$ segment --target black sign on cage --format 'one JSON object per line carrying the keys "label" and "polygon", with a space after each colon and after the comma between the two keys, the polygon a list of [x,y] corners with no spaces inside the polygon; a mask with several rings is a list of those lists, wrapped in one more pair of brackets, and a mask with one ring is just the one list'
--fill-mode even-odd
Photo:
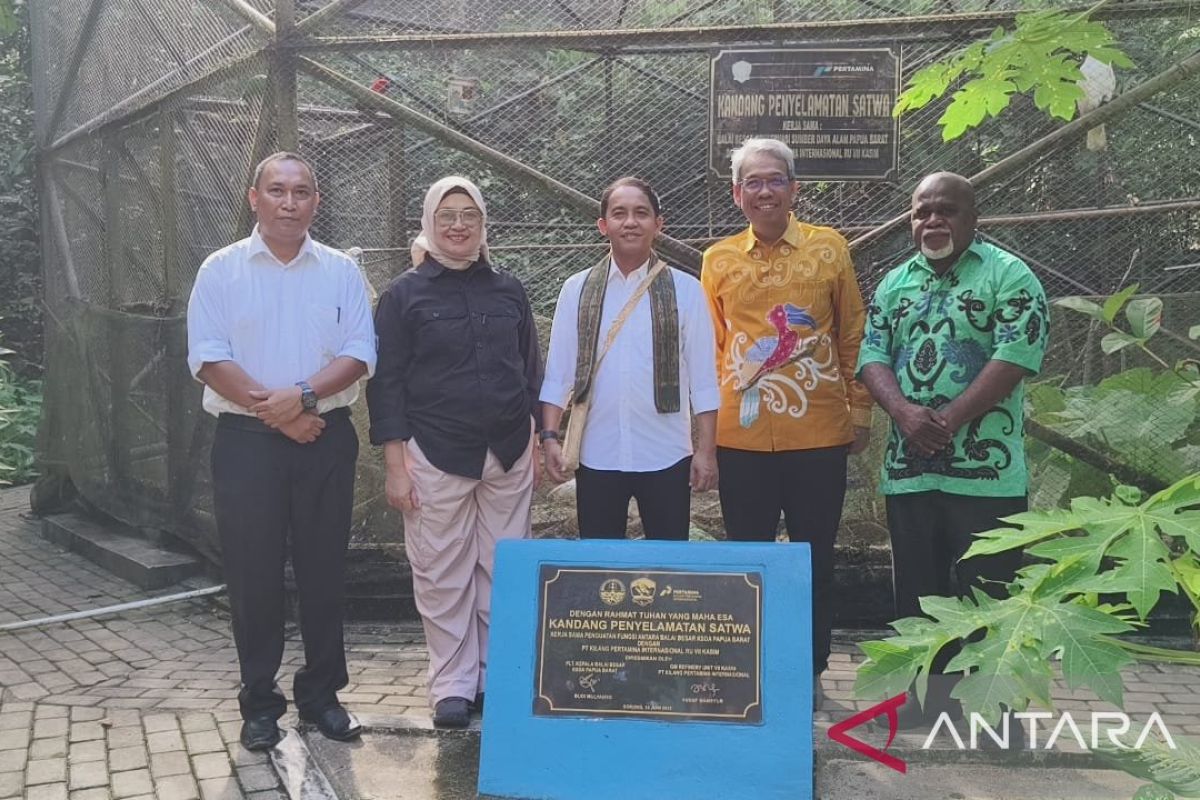
{"label": "black sign on cage", "polygon": [[888,48],[793,48],[771,49],[721,50],[711,60],[709,169],[719,177],[730,177],[730,152],[748,137],[772,137],[786,142],[796,154],[797,177],[806,180],[895,180],[898,169],[898,120],[891,114],[900,88],[900,55]]}

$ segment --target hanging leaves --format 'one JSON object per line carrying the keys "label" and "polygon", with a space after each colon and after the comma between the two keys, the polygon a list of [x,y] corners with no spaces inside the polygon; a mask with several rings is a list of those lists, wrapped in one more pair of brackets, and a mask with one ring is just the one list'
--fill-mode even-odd
{"label": "hanging leaves", "polygon": [[997,116],[1008,107],[1014,94],[1031,92],[1036,107],[1061,120],[1072,120],[1084,93],[1078,84],[1083,77],[1079,67],[1086,56],[1115,67],[1133,67],[1133,62],[1117,47],[1110,31],[1102,24],[1078,15],[1054,11],[1039,11],[1017,15],[1013,31],[997,28],[987,40],[975,43],[944,60],[929,65],[914,73],[892,111],[897,116],[921,108],[944,95],[962,78],[968,79],[953,93],[951,102],[939,119],[945,141],[956,139],[988,118]]}

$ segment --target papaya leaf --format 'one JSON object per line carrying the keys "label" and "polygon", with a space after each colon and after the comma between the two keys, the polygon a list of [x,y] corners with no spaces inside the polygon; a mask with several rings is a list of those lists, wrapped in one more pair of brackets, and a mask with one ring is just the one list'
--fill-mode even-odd
{"label": "papaya leaf", "polygon": [[1061,509],[1051,509],[1044,511],[1029,511],[1006,517],[1002,521],[1022,526],[1020,528],[1006,527],[993,529],[976,534],[974,541],[963,557],[964,560],[981,555],[989,555],[1023,547],[1061,533],[1078,529],[1080,525],[1079,519],[1071,512]]}
{"label": "papaya leaf", "polygon": [[1141,779],[1152,781],[1160,787],[1183,797],[1200,797],[1200,742],[1192,738],[1172,735],[1175,748],[1159,737],[1148,737],[1140,749],[1122,748],[1107,742],[1098,747],[1097,754],[1102,760]]}

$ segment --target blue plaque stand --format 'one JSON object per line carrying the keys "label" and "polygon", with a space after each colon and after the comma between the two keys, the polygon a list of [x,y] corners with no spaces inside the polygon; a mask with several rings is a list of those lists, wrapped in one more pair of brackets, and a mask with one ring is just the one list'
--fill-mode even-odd
{"label": "blue plaque stand", "polygon": [[[622,541],[508,540],[498,545],[493,595],[486,712],[483,726],[479,792],[489,796],[527,800],[732,800],[811,800],[813,768],[810,552],[805,544],[697,543]],[[715,637],[729,645],[703,645],[710,633],[746,633],[742,611],[729,629],[719,621],[677,623],[714,617],[685,610],[701,607],[701,592],[716,596],[717,606],[727,593],[744,607],[747,596],[759,607],[751,636]],[[640,696],[636,675],[654,675],[661,684],[652,699]],[[699,654],[719,651],[742,665],[697,665]],[[649,659],[638,657],[636,636],[651,639],[665,637]],[[605,630],[639,631],[615,645],[616,634],[594,634],[599,617],[607,620]],[[562,661],[569,652],[603,652],[592,660]],[[708,671],[738,679],[690,677]],[[679,652],[661,664],[660,652]],[[578,611],[562,611],[577,599]]]}

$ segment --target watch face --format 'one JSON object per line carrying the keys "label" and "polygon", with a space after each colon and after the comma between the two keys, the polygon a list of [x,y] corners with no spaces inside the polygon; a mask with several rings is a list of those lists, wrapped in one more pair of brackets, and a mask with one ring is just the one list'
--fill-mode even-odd
{"label": "watch face", "polygon": [[316,407],[317,403],[317,399],[314,392],[309,391],[302,394],[302,407],[305,409],[310,410]]}

